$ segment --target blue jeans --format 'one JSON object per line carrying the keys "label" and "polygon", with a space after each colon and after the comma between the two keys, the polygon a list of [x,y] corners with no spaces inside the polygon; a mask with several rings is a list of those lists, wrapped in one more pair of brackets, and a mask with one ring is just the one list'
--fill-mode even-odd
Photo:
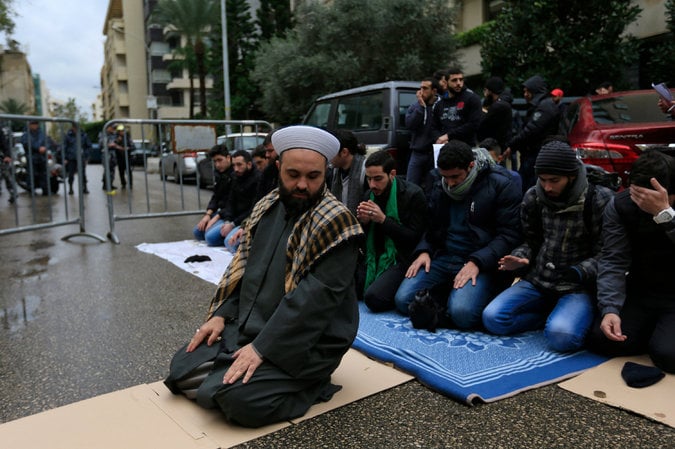
{"label": "blue jeans", "polygon": [[419,186],[422,186],[430,170],[434,168],[433,152],[427,153],[412,151],[410,157],[408,164],[406,176],[406,181],[411,182]]}
{"label": "blue jeans", "polygon": [[[493,295],[494,283],[491,274],[479,273],[474,286],[469,282],[459,289],[452,288],[447,301],[447,313],[457,327],[463,329],[473,328],[480,325],[483,308],[489,303]],[[432,288],[445,285],[451,285],[455,276],[465,263],[447,256],[442,256],[431,261],[430,269],[427,274],[422,267],[415,277],[404,279],[397,291],[394,299],[398,312],[408,316],[408,307],[419,290]]]}
{"label": "blue jeans", "polygon": [[222,237],[220,233],[221,228],[225,221],[220,219],[205,231],[199,231],[196,225],[193,229],[193,234],[196,240],[203,241],[205,240],[208,246],[224,246],[231,252],[235,252],[239,244],[237,241],[233,246],[227,243],[229,239],[240,227],[236,226],[230,231],[226,237]]}
{"label": "blue jeans", "polygon": [[590,295],[583,292],[570,293],[559,295],[544,294],[528,281],[522,280],[501,293],[483,310],[483,324],[489,332],[499,335],[508,335],[538,329],[544,326],[544,334],[550,347],[556,351],[565,352],[579,350],[583,345],[587,334],[592,324],[594,311],[593,302]]}

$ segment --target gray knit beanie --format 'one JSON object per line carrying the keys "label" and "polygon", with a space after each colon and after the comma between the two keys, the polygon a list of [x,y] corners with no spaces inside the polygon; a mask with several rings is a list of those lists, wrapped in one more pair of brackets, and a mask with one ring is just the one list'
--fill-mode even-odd
{"label": "gray knit beanie", "polygon": [[535,173],[538,175],[542,174],[572,176],[577,174],[579,169],[580,164],[575,151],[566,143],[558,141],[552,141],[545,144],[541,149],[535,161]]}

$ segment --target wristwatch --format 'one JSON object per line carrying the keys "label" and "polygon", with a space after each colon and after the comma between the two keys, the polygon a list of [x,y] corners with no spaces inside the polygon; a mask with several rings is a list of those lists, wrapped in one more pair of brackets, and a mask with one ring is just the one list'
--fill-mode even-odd
{"label": "wristwatch", "polygon": [[675,210],[671,207],[668,208],[663,210],[653,217],[654,222],[658,224],[666,223],[672,221],[675,216]]}

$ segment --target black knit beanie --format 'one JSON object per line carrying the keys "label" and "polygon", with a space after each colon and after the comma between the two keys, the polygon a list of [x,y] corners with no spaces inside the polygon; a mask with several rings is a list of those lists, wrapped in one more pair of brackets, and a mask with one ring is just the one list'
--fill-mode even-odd
{"label": "black knit beanie", "polygon": [[536,175],[544,174],[553,175],[573,176],[577,174],[579,169],[579,161],[574,150],[566,143],[558,141],[552,141],[545,144],[541,149],[535,161],[535,171]]}

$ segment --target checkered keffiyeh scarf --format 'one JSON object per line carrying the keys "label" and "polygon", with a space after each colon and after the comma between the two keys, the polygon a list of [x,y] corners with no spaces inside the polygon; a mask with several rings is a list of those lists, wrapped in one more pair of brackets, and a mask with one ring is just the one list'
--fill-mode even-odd
{"label": "checkered keffiyeh scarf", "polygon": [[[319,203],[298,217],[289,237],[286,255],[287,261],[285,277],[285,293],[292,291],[315,264],[332,249],[352,238],[363,235],[363,231],[356,219],[343,204],[328,191],[324,189],[324,195]],[[210,303],[207,319],[225,302],[243,276],[246,267],[252,239],[252,232],[266,212],[279,201],[278,187],[260,200],[255,206],[244,226],[244,232],[237,251],[220,281],[216,293]]]}

